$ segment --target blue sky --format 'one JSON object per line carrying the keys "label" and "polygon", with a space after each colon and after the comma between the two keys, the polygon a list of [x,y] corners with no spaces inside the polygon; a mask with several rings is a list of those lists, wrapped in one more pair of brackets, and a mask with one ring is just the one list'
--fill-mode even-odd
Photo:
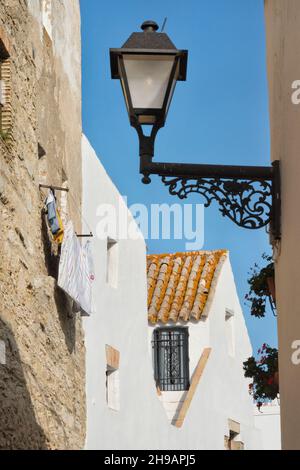
{"label": "blue sky", "polygon": [[[179,203],[179,199],[170,196],[158,177],[153,177],[151,186],[142,185],[139,173],[138,142],[135,130],[130,127],[119,82],[110,79],[109,48],[121,46],[133,31],[139,31],[143,20],[152,19],[162,26],[164,18],[168,18],[165,30],[178,49],[189,49],[188,77],[186,82],[179,83],[176,89],[165,128],[160,131],[156,143],[155,157],[157,161],[242,165],[270,165],[270,146],[263,0],[187,0],[183,2],[167,0],[113,0],[106,2],[95,0],[81,0],[83,65],[83,129],[100,158],[108,173],[122,194],[127,196],[129,204],[142,203],[148,206],[153,203]],[[277,346],[276,321],[270,312],[263,321],[250,316],[249,308],[244,303],[244,297],[247,291],[247,278],[250,267],[261,258],[261,253],[270,252],[266,230],[252,231],[241,229],[220,215],[217,204],[205,210],[205,240],[204,249],[216,249],[225,248],[229,250],[237,287],[253,346],[255,351],[265,342]],[[149,253],[185,251],[185,240],[148,240]],[[203,203],[199,196],[193,195],[186,202]]]}

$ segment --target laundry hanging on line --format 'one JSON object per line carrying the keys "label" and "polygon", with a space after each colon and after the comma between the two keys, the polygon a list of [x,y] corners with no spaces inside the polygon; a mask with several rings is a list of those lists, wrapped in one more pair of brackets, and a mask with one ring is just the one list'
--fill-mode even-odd
{"label": "laundry hanging on line", "polygon": [[95,279],[95,273],[93,256],[92,251],[92,244],[90,240],[87,240],[83,248],[84,252],[85,257],[86,256],[88,267],[89,273],[89,277],[90,281],[94,281]]}
{"label": "laundry hanging on line", "polygon": [[69,221],[66,226],[64,232],[64,239],[62,244],[59,267],[58,286],[72,298],[82,311],[82,314],[89,316],[92,312],[92,285],[95,278],[90,242],[88,241],[82,248],[79,242],[73,227],[73,223]]}
{"label": "laundry hanging on line", "polygon": [[64,236],[64,229],[63,225],[56,203],[56,199],[53,191],[50,188],[48,196],[46,199],[45,204],[48,225],[53,239],[56,242],[60,245],[62,243]]}

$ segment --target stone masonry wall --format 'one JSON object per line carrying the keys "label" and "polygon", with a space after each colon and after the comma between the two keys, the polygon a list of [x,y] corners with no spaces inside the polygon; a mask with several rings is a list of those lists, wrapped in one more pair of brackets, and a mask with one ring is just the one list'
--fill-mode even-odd
{"label": "stone masonry wall", "polygon": [[[85,444],[85,350],[80,315],[72,313],[70,302],[56,286],[57,259],[52,253],[42,213],[44,199],[47,192],[39,189],[39,182],[55,185],[67,184],[71,192],[65,201],[76,230],[81,231],[81,122],[80,21],[78,0],[53,0],[51,13],[52,35],[43,26],[42,12],[43,0],[0,0],[0,35],[8,44],[11,63],[11,83],[12,127],[8,136],[0,135],[0,350],[0,449],[81,449]],[[38,144],[47,154],[39,159]]]}

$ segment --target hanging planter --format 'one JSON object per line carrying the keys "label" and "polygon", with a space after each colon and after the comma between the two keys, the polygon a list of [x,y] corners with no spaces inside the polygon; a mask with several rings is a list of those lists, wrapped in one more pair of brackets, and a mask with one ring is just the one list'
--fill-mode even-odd
{"label": "hanging planter", "polygon": [[276,315],[276,303],[275,280],[274,264],[271,256],[263,255],[263,259],[269,263],[266,266],[260,269],[257,264],[251,269],[250,276],[248,283],[250,287],[249,292],[244,298],[251,304],[251,315],[260,318],[265,317],[267,300],[269,299],[273,314]]}
{"label": "hanging planter", "polygon": [[253,357],[249,358],[243,365],[245,377],[253,379],[253,383],[249,387],[250,392],[259,408],[262,406],[263,402],[272,401],[278,397],[279,393],[278,355],[278,350],[269,346],[264,344],[258,352],[260,356],[257,360]]}

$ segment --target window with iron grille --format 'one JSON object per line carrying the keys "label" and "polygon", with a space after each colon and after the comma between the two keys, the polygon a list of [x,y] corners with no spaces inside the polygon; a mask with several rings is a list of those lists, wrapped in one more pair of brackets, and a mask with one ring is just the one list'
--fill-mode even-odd
{"label": "window with iron grille", "polygon": [[188,328],[160,328],[154,331],[153,345],[154,369],[154,373],[157,386],[159,387],[161,391],[185,391],[189,389],[189,365],[188,342]]}

